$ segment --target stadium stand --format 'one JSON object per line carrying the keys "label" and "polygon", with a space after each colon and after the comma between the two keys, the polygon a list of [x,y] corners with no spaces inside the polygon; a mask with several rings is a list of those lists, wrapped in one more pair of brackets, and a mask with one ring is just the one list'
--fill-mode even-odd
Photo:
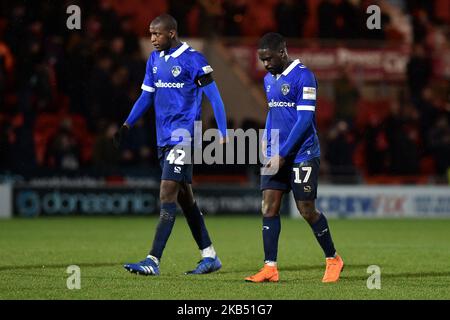
{"label": "stadium stand", "polygon": [[[234,0],[212,1],[184,1],[182,6],[176,1],[152,0],[152,6],[143,1],[77,1],[83,9],[83,28],[79,31],[64,30],[66,14],[63,2],[51,7],[37,2],[9,1],[0,4],[0,121],[1,171],[19,172],[51,167],[57,170],[58,138],[71,143],[76,163],[72,168],[89,168],[94,166],[93,155],[98,153],[96,141],[103,135],[107,127],[122,122],[138,95],[145,68],[146,52],[142,52],[139,42],[147,36],[148,21],[166,10],[179,19],[183,37],[196,37],[206,42],[217,41],[229,44],[239,37],[237,44],[244,39],[250,43],[266,31],[294,30],[288,36],[288,41],[306,40],[320,49],[329,46],[352,46],[357,42],[368,48],[379,43],[402,45],[410,52],[402,79],[395,81],[353,79],[350,88],[338,88],[332,79],[319,79],[322,94],[319,98],[317,117],[324,152],[350,152],[349,170],[333,169],[333,162],[325,153],[323,178],[337,172],[360,177],[368,183],[426,183],[431,180],[445,182],[450,163],[450,117],[448,57],[450,53],[448,40],[450,17],[449,2],[444,0],[426,1],[379,1],[382,11],[383,30],[371,33],[355,18],[364,16],[368,1],[287,1],[277,0],[253,1]],[[149,132],[148,137],[124,150],[117,161],[128,166],[137,166],[145,161],[147,167],[157,166],[156,152],[144,151],[154,149],[154,122],[151,114],[141,125],[142,132]],[[396,162],[396,145],[410,146],[411,170],[400,173]],[[279,17],[283,13],[292,12],[303,17],[304,23],[289,25]],[[201,168],[202,181],[233,181],[228,177],[219,178],[215,169],[211,169],[212,180],[208,178],[208,168]],[[342,89],[352,108],[348,117],[336,90]],[[347,123],[345,138],[333,136],[340,119]],[[236,121],[233,127],[238,128],[252,120],[259,129],[264,126],[258,118]],[[247,171],[243,170],[235,180],[243,183]],[[254,87],[259,86],[260,77],[250,77]],[[393,117],[392,105],[398,105],[398,113]],[[337,141],[342,150],[329,147]],[[242,118],[231,113],[231,120]],[[395,126],[396,130],[390,130],[389,125]]]}

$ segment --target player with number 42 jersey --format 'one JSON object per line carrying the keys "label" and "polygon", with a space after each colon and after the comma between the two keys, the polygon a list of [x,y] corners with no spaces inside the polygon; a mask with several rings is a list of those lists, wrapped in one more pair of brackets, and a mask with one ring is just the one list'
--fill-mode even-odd
{"label": "player with number 42 jersey", "polygon": [[165,14],[154,19],[150,25],[151,42],[156,50],[151,53],[147,63],[145,77],[141,87],[142,93],[132,109],[127,119],[115,136],[115,144],[119,147],[126,134],[150,106],[155,107],[158,154],[162,171],[160,189],[160,219],[155,233],[152,247],[146,258],[140,262],[124,264],[124,268],[132,273],[144,275],[159,275],[161,258],[175,222],[176,216],[177,204],[181,207],[201,254],[201,259],[195,268],[185,274],[205,274],[219,270],[222,266],[213,246],[202,215],[194,199],[192,188],[192,175],[193,165],[190,157],[196,120],[200,120],[202,96],[206,95],[210,101],[214,112],[221,137],[221,141],[226,142],[227,136],[225,109],[217,86],[212,76],[213,70],[203,55],[178,39],[176,21],[172,16]]}

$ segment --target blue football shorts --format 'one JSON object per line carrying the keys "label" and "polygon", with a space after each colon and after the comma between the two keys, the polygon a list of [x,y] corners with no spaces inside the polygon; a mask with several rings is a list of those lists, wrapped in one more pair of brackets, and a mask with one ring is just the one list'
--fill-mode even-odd
{"label": "blue football shorts", "polygon": [[319,177],[320,158],[317,157],[310,160],[299,163],[286,163],[275,175],[261,175],[261,191],[269,189],[285,191],[287,193],[292,189],[295,200],[302,201],[307,201],[317,199],[318,175]]}
{"label": "blue football shorts", "polygon": [[192,160],[192,156],[190,151],[190,147],[176,146],[168,146],[164,147],[158,147],[158,157],[162,171],[161,180],[170,180],[180,182],[192,183],[193,167]]}

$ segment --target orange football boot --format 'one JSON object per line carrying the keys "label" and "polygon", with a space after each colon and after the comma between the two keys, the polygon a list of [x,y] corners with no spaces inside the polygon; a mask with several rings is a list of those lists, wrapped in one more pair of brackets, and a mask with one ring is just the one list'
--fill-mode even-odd
{"label": "orange football boot", "polygon": [[340,274],[344,267],[344,263],[342,259],[339,255],[335,255],[337,256],[334,258],[326,258],[326,268],[325,273],[323,277],[322,282],[326,283],[335,282],[339,280]]}
{"label": "orange football boot", "polygon": [[245,281],[258,283],[267,281],[270,282],[278,282],[279,280],[279,274],[276,266],[270,266],[266,264],[265,264],[263,268],[257,273],[253,275],[246,278],[245,277]]}

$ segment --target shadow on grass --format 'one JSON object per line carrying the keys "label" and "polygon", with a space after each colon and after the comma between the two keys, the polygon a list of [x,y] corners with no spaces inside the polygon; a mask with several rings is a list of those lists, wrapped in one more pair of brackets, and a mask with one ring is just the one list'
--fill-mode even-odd
{"label": "shadow on grass", "polygon": [[[279,272],[288,272],[293,271],[297,272],[306,271],[325,271],[325,264],[321,265],[293,265],[279,266]],[[233,269],[226,268],[219,271],[222,275],[223,274],[242,273],[243,272],[251,274],[256,273],[263,265],[256,266],[256,264],[254,268],[245,268],[237,269],[233,268]],[[366,264],[354,264],[350,265],[345,265],[345,268],[358,269],[364,268],[364,270],[370,265]]]}
{"label": "shadow on grass", "polygon": [[103,267],[116,266],[120,266],[124,263],[120,262],[109,262],[107,263],[77,263],[55,264],[46,264],[24,265],[14,265],[0,266],[0,272],[3,271],[23,270],[40,269],[55,269],[66,268],[71,265],[76,265],[80,267]]}
{"label": "shadow on grass", "polygon": [[[279,271],[298,271],[319,270],[325,270],[325,263],[322,265],[294,265],[280,266]],[[368,264],[345,264],[345,269],[359,269],[363,268],[364,270],[370,265]]]}
{"label": "shadow on grass", "polygon": [[[446,277],[450,277],[450,272],[436,272],[425,271],[421,272],[417,272],[399,273],[381,273],[381,279],[398,279],[405,278],[403,279],[414,278],[423,278]],[[367,280],[369,274],[360,276],[358,275],[347,276],[343,273],[341,277],[341,279],[354,281]]]}

